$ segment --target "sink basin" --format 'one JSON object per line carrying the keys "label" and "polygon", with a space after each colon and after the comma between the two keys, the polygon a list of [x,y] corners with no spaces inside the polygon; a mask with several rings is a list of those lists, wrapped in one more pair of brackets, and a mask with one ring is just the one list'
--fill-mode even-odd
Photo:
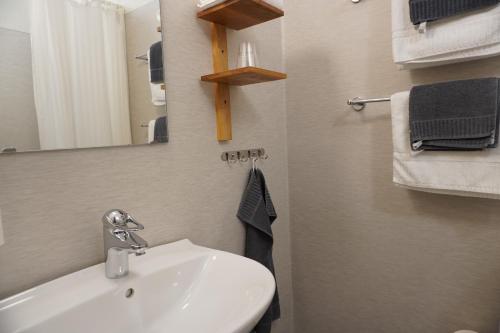
{"label": "sink basin", "polygon": [[275,282],[271,273],[263,266],[252,260],[225,252],[197,246],[186,240],[149,249],[143,257],[130,256],[130,273],[126,278],[111,280],[105,277],[104,264],[97,265],[63,277],[0,301],[0,333],[86,333],[90,332],[123,333],[249,333],[270,305],[275,289]]}

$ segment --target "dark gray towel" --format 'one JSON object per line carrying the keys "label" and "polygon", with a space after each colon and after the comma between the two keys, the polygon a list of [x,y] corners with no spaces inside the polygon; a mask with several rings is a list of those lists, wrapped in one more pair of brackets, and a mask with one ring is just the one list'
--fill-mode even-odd
{"label": "dark gray towel", "polygon": [[[244,192],[237,216],[245,225],[246,230],[245,251],[245,256],[258,262],[266,267],[275,275],[272,253],[273,241],[273,235],[271,226],[277,217],[270,195],[267,188],[265,179],[263,174],[259,169],[251,170],[247,186]],[[278,292],[277,289],[270,306],[254,330],[257,333],[270,333],[272,321],[280,318],[280,308]]]}
{"label": "dark gray towel", "polygon": [[157,143],[164,143],[168,142],[168,127],[167,118],[168,117],[164,116],[156,119],[155,123],[154,132],[154,142]]}
{"label": "dark gray towel", "polygon": [[417,25],[424,22],[434,21],[440,19],[479,9],[500,3],[500,0],[410,0],[410,17],[413,24]]}
{"label": "dark gray towel", "polygon": [[473,150],[496,147],[498,142],[499,100],[499,80],[495,78],[488,78],[484,79],[478,79],[448,82],[428,85],[417,86],[412,89],[410,95],[410,133],[412,148],[416,150]]}
{"label": "dark gray towel", "polygon": [[149,57],[149,63],[151,83],[159,84],[160,83],[164,83],[163,64],[163,59],[162,42],[157,42],[152,44],[150,48]]}

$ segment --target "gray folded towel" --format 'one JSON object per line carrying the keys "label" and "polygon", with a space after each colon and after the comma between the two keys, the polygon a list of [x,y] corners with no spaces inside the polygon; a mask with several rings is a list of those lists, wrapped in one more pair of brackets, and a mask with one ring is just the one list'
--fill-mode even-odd
{"label": "gray folded towel", "polygon": [[164,116],[156,119],[154,129],[154,142],[157,143],[164,143],[168,142],[168,127],[167,118],[168,117]]}
{"label": "gray folded towel", "polygon": [[155,43],[151,45],[149,55],[149,61],[150,77],[151,83],[157,84],[164,83],[163,58],[162,43],[161,41]]}
{"label": "gray folded towel", "polygon": [[432,21],[460,14],[466,12],[479,9],[500,3],[500,0],[410,0],[410,17],[413,24],[417,25],[424,22]]}
{"label": "gray folded towel", "polygon": [[417,86],[412,89],[410,95],[410,134],[411,142],[413,150],[475,150],[487,148],[495,148],[498,144],[499,98],[499,80],[495,78],[487,78],[485,79],[478,79],[448,82],[428,85]]}
{"label": "gray folded towel", "polygon": [[[271,226],[276,219],[277,215],[269,193],[267,188],[265,179],[263,173],[257,169],[250,172],[248,183],[242,198],[237,216],[245,225],[246,230],[245,251],[245,256],[260,263],[269,269],[274,276],[275,274],[272,254],[273,240],[273,235]],[[278,292],[276,289],[272,302],[270,306],[255,328],[253,332],[260,333],[270,333],[272,321],[280,318],[280,308]]]}

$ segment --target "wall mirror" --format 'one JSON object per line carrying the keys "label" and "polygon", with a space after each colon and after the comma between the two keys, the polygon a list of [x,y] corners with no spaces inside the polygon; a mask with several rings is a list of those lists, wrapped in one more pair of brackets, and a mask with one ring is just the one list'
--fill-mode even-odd
{"label": "wall mirror", "polygon": [[167,88],[164,80],[162,30],[159,0],[0,0],[0,146],[0,152],[15,152],[114,146],[168,142],[167,112],[166,107]]}

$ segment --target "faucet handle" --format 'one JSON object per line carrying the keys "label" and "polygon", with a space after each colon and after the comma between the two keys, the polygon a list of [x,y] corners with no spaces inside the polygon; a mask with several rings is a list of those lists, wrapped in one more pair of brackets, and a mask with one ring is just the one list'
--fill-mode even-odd
{"label": "faucet handle", "polygon": [[[128,213],[122,210],[118,209],[112,209],[104,214],[102,221],[104,225],[114,229],[117,229],[123,231],[139,231],[144,229],[144,226],[140,223],[132,216]],[[130,223],[134,226],[129,226]]]}

